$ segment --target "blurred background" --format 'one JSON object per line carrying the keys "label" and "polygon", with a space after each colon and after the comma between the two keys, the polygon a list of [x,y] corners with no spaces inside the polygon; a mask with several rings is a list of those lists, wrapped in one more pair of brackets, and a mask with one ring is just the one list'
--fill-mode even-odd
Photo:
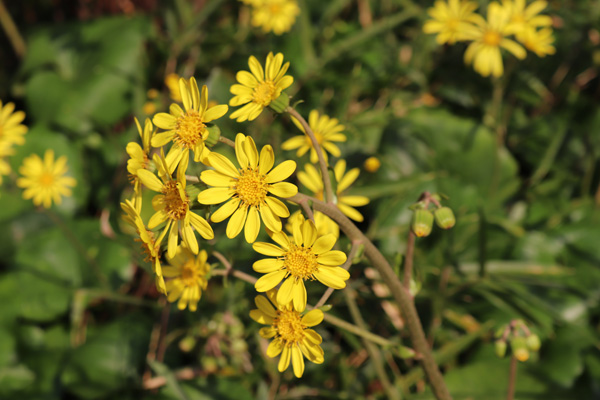
{"label": "blurred background", "polygon": [[[600,399],[600,160],[600,78],[600,1],[551,1],[544,12],[552,17],[556,54],[540,58],[531,53],[524,61],[504,54],[505,74],[499,79],[484,78],[463,63],[464,44],[441,46],[421,29],[432,1],[386,0],[299,0],[300,12],[289,32],[277,36],[253,27],[250,6],[234,0],[5,0],[0,3],[0,100],[26,112],[27,140],[5,159],[13,171],[3,178],[0,196],[0,399],[229,399],[280,398],[369,399],[386,398],[374,362],[366,353],[360,338],[323,322],[317,329],[324,338],[325,364],[308,364],[302,380],[294,378],[291,369],[279,375],[274,361],[265,358],[265,342],[257,336],[260,326],[248,317],[256,293],[250,284],[213,276],[196,312],[179,311],[156,292],[150,264],[145,263],[130,230],[122,221],[119,203],[133,194],[126,173],[126,143],[139,140],[133,117],[143,120],[169,108],[173,76],[194,77],[209,88],[209,99],[226,105],[237,70],[246,69],[250,54],[263,62],[268,52],[283,52],[295,81],[289,92],[305,117],[313,108],[339,119],[349,140],[340,146],[349,166],[362,169],[352,192],[370,197],[361,227],[389,259],[400,265],[412,214],[409,208],[425,190],[445,194],[458,222],[454,228],[417,240],[415,277],[420,289],[414,301],[454,399],[504,399],[510,359],[495,356],[493,331],[514,319],[522,319],[541,339],[541,348],[518,366],[517,399]],[[15,184],[24,158],[50,149],[68,158],[69,175],[78,180],[72,196],[48,210],[35,207]],[[403,320],[366,260],[356,260],[350,282],[370,331],[410,346]],[[254,122],[237,123],[226,116],[217,121],[224,136],[233,138],[238,131],[253,136],[259,145],[273,144],[278,162],[296,155],[279,149],[282,142],[299,133],[289,119],[266,111]],[[432,399],[416,360],[380,349],[388,378],[410,399]],[[225,239],[225,224],[214,224],[217,240],[201,246],[222,252],[239,269],[254,275],[250,264],[260,257],[241,238]],[[331,314],[350,321],[350,314],[341,294],[333,294]],[[369,156],[379,159],[380,168],[364,163]],[[348,239],[340,239],[340,250],[349,250]],[[319,298],[319,286],[308,297]]]}

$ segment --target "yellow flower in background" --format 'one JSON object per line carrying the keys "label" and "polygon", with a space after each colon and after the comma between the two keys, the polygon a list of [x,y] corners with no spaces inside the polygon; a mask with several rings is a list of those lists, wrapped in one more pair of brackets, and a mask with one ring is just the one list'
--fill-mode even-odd
{"label": "yellow flower in background", "polygon": [[454,0],[445,1],[439,0],[434,3],[434,7],[429,8],[427,12],[432,19],[427,21],[422,28],[424,32],[430,34],[437,33],[436,40],[440,45],[445,43],[452,44],[458,41],[465,40],[465,32],[471,29],[474,22],[474,11],[479,5],[475,2],[470,1]]}
{"label": "yellow flower in background", "polygon": [[176,253],[173,257],[167,257],[170,265],[163,268],[163,273],[165,277],[170,278],[166,283],[166,288],[168,293],[167,300],[172,303],[178,300],[177,306],[180,311],[188,307],[190,311],[196,311],[203,290],[207,289],[207,276],[210,271],[211,266],[206,262],[208,257],[206,250],[200,250],[197,256],[184,246],[179,246]]}
{"label": "yellow flower in background", "polygon": [[43,161],[37,154],[33,154],[25,158],[19,170],[22,177],[17,180],[17,186],[24,189],[23,196],[24,199],[33,199],[33,203],[37,206],[42,205],[46,208],[50,208],[53,202],[60,205],[62,201],[62,196],[70,197],[72,194],[71,188],[76,186],[76,180],[70,176],[65,176],[68,171],[67,164],[67,158],[63,155],[54,161],[54,151],[49,149],[45,152]]}
{"label": "yellow flower in background", "polygon": [[505,37],[511,34],[509,27],[511,15],[511,11],[509,7],[504,7],[494,2],[489,4],[487,12],[487,21],[480,16],[476,14],[474,29],[467,33],[467,39],[474,41],[468,47],[465,53],[464,59],[467,64],[473,64],[474,69],[481,75],[486,77],[491,75],[495,77],[500,77],[503,73],[503,62],[500,49],[504,48],[520,59],[525,58],[526,52],[524,48],[516,42]]}
{"label": "yellow flower in background", "polygon": [[274,155],[272,147],[268,145],[263,147],[259,156],[254,140],[240,133],[236,136],[235,145],[236,158],[241,168],[236,168],[232,162],[223,155],[213,152],[208,155],[209,164],[216,169],[203,171],[200,177],[203,182],[212,187],[198,194],[198,201],[202,204],[219,204],[228,201],[211,215],[211,221],[220,222],[231,216],[226,229],[227,238],[235,238],[245,226],[245,238],[248,243],[254,242],[259,232],[261,219],[269,230],[277,232],[282,230],[281,218],[289,217],[289,211],[283,202],[272,195],[287,198],[297,194],[298,188],[291,183],[281,182],[289,177],[296,169],[296,162],[289,160],[283,162],[273,169]]}
{"label": "yellow flower in background", "polygon": [[[138,170],[138,177],[147,188],[160,193],[153,198],[152,204],[156,212],[148,223],[148,228],[153,229],[166,221],[161,237],[168,233],[167,253],[170,258],[174,257],[177,249],[179,234],[181,230],[182,240],[193,253],[197,254],[199,249],[197,240],[192,227],[205,239],[212,239],[214,234],[212,229],[205,219],[188,209],[190,201],[186,191],[185,168],[178,168],[176,181],[171,176],[175,166],[168,166],[164,157],[155,157],[155,163],[158,167],[160,179],[150,171],[143,169]],[[188,153],[184,153],[180,164],[187,166],[188,162]]]}
{"label": "yellow flower in background", "polygon": [[553,45],[554,41],[553,32],[551,28],[544,28],[539,30],[530,29],[525,32],[522,37],[522,43],[526,48],[534,53],[539,57],[543,57],[554,54],[556,50]]}
{"label": "yellow flower in background", "polygon": [[182,97],[180,91],[179,80],[181,79],[179,75],[175,73],[170,73],[165,77],[164,82],[169,90],[169,94],[171,99],[176,102],[182,102]]}
{"label": "yellow flower in background", "polygon": [[[138,240],[142,243],[142,249],[146,256],[145,261],[149,262],[153,265],[153,270],[156,276],[155,281],[158,291],[164,294],[167,294],[160,261],[160,245],[167,231],[164,231],[155,241],[153,232],[146,229],[146,227],[137,208],[138,203],[137,202],[126,199],[124,203],[120,203],[122,210],[126,213],[123,217],[123,220],[136,229],[136,232],[139,238]],[[140,208],[141,210],[141,204],[139,204]]]}
{"label": "yellow flower in background", "polygon": [[137,175],[138,170],[143,169],[148,169],[150,162],[149,155],[152,149],[151,146],[151,140],[153,133],[153,127],[150,119],[146,118],[143,130],[137,118],[134,119],[142,143],[141,147],[137,142],[129,142],[126,147],[126,151],[131,158],[127,161],[127,169],[130,175],[130,179],[134,185],[135,200],[134,203],[139,211],[141,208],[141,195],[142,197],[141,182]]}
{"label": "yellow flower in background", "polygon": [[296,0],[263,0],[261,1],[251,1],[252,9],[252,25],[261,28],[264,33],[271,32],[277,35],[279,35],[290,30],[300,12],[300,9]]}
{"label": "yellow flower in background", "polygon": [[187,154],[191,149],[194,153],[194,161],[201,161],[205,147],[205,142],[209,134],[206,124],[223,116],[228,110],[228,105],[218,105],[208,108],[208,92],[205,84],[199,92],[196,80],[192,77],[189,82],[183,78],[179,80],[179,87],[184,107],[184,111],[178,104],[171,104],[169,113],[159,113],[155,115],[152,122],[158,127],[167,131],[155,134],[151,141],[152,147],[162,147],[173,140],[174,144],[170,151],[169,159],[171,154],[182,154],[182,150]]}
{"label": "yellow flower in background", "polygon": [[293,224],[293,238],[282,232],[271,233],[271,237],[279,246],[269,243],[259,242],[253,243],[253,249],[260,254],[276,257],[259,260],[253,264],[253,268],[256,272],[265,274],[255,283],[255,287],[258,292],[267,292],[283,282],[277,293],[277,303],[282,304],[287,304],[291,301],[295,310],[301,312],[305,309],[307,301],[307,295],[304,281],[318,279],[322,284],[335,289],[343,289],[346,285],[345,281],[351,276],[346,270],[340,267],[347,259],[345,253],[332,249],[336,242],[336,237],[331,234],[323,236],[318,236],[314,223],[303,218],[296,218]]}
{"label": "yellow flower in background", "polygon": [[322,337],[311,328],[322,322],[324,313],[319,309],[315,309],[303,314],[293,309],[290,304],[284,305],[277,302],[274,290],[267,293],[269,300],[263,296],[255,296],[255,302],[257,309],[250,310],[250,315],[253,320],[268,327],[261,328],[259,332],[260,336],[266,339],[273,339],[269,345],[266,352],[268,357],[273,358],[281,354],[280,360],[278,364],[278,369],[281,373],[288,368],[291,361],[295,377],[300,378],[304,373],[304,357],[316,364],[322,364],[324,360],[324,353],[321,347]]}
{"label": "yellow flower in background", "polygon": [[283,63],[283,53],[278,53],[275,57],[271,51],[267,56],[264,71],[261,64],[254,56],[250,56],[248,64],[251,72],[245,71],[239,71],[236,75],[236,79],[239,84],[231,85],[230,92],[235,95],[229,102],[229,106],[236,106],[245,105],[231,114],[230,118],[242,122],[247,120],[251,121],[257,118],[263,110],[266,107],[280,96],[282,91],[289,87],[293,82],[293,77],[289,75],[285,75],[289,67],[289,62]]}
{"label": "yellow flower in background", "polygon": [[[318,143],[323,150],[323,154],[326,161],[328,160],[327,153],[328,152],[335,157],[340,157],[342,151],[332,142],[346,142],[346,136],[342,132],[345,128],[337,119],[328,117],[327,115],[319,115],[318,111],[312,110],[309,114],[309,118],[308,122],[310,127],[313,131]],[[317,153],[313,146],[312,142],[308,136],[305,134],[304,135],[296,136],[282,143],[281,147],[285,150],[289,150],[298,149],[296,156],[301,157],[310,149],[310,159],[311,163],[318,163],[318,158]],[[301,124],[292,116],[293,123],[304,133],[305,131]]]}
{"label": "yellow flower in background", "polygon": [[[345,160],[338,160],[334,168],[334,173],[337,184],[335,202],[339,209],[348,217],[358,222],[362,222],[364,218],[354,207],[358,207],[363,206],[369,203],[369,199],[364,196],[347,196],[342,193],[351,186],[359,176],[360,172],[359,168],[354,168],[346,173],[346,164]],[[311,164],[306,164],[304,171],[298,172],[298,178],[301,183],[312,192],[316,199],[323,200],[323,184],[320,172]]]}
{"label": "yellow flower in background", "polygon": [[24,144],[25,140],[24,136],[29,129],[21,123],[25,118],[25,113],[22,111],[18,111],[14,112],[15,106],[11,101],[3,106],[2,101],[0,101],[0,143],[6,143],[10,145],[20,145]]}
{"label": "yellow flower in background", "polygon": [[381,162],[377,157],[371,156],[365,160],[364,165],[365,170],[371,173],[374,173],[378,171],[381,166]]}
{"label": "yellow flower in background", "polygon": [[503,5],[510,9],[510,18],[508,30],[515,35],[518,41],[524,43],[528,34],[540,27],[547,27],[552,25],[552,18],[546,15],[539,15],[548,5],[546,1],[538,0],[526,5],[526,0],[504,0]]}
{"label": "yellow flower in background", "polygon": [[[333,234],[337,239],[339,236],[339,227],[336,222],[324,214],[318,211],[315,211],[313,217],[318,236],[323,236],[329,234]],[[304,217],[299,209],[288,218],[285,228],[291,235],[293,232],[293,224],[296,219]]]}

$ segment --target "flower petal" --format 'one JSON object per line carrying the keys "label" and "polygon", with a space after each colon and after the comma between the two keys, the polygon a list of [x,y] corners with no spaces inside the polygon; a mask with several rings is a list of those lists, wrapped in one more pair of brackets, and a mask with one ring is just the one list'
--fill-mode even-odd
{"label": "flower petal", "polygon": [[227,200],[233,196],[235,192],[229,188],[223,188],[220,187],[216,188],[210,188],[205,190],[198,194],[197,199],[199,203],[211,205],[215,204],[219,204]]}
{"label": "flower petal", "polygon": [[296,162],[292,160],[287,160],[281,163],[267,174],[266,183],[272,183],[279,182],[288,178],[296,169]]}
{"label": "flower petal", "polygon": [[277,293],[277,302],[279,305],[284,307],[288,305],[293,298],[294,290],[293,292],[294,287],[295,279],[290,276],[283,282],[279,289]]}
{"label": "flower petal", "polygon": [[270,185],[268,191],[273,194],[279,197],[286,198],[292,197],[298,193],[298,187],[293,184],[286,182],[281,182]]}
{"label": "flower petal", "polygon": [[279,271],[276,271],[265,275],[258,279],[255,284],[255,289],[259,292],[265,292],[272,289],[280,283],[287,273],[284,269]]}
{"label": "flower petal", "polygon": [[314,309],[306,313],[302,318],[302,323],[307,326],[310,327],[315,326],[319,324],[323,321],[324,316],[323,312],[319,309]]}
{"label": "flower petal", "polygon": [[157,192],[161,192],[163,188],[163,184],[153,173],[149,171],[144,169],[139,169],[137,175],[138,177],[146,187],[152,190]]}
{"label": "flower petal", "polygon": [[226,157],[220,154],[215,152],[211,152],[207,157],[209,161],[211,166],[212,166],[218,171],[224,174],[233,178],[239,177],[239,173],[237,169],[231,161]]}
{"label": "flower petal", "polygon": [[321,264],[331,266],[338,266],[344,263],[347,259],[346,254],[341,251],[333,250],[318,255],[317,261]]}
{"label": "flower petal", "polygon": [[252,246],[253,250],[257,252],[264,255],[278,257],[282,256],[285,252],[284,250],[274,244],[261,242],[255,242]]}
{"label": "flower petal", "polygon": [[276,339],[272,341],[271,342],[268,347],[266,353],[268,357],[273,358],[280,354],[284,348],[284,346],[281,340],[277,339]]}
{"label": "flower petal", "polygon": [[248,216],[246,221],[244,233],[245,233],[245,238],[248,243],[253,243],[256,239],[258,235],[260,228],[260,220],[259,213],[256,207],[253,206],[249,207]]}
{"label": "flower petal", "polygon": [[222,206],[211,215],[210,220],[217,223],[221,222],[232,215],[239,206],[240,200],[236,198],[233,198]]}
{"label": "flower petal", "polygon": [[261,295],[255,297],[255,303],[259,310],[265,314],[266,315],[273,318],[277,317],[277,313],[275,309],[267,299],[265,296]]}
{"label": "flower petal", "polygon": [[313,274],[320,282],[326,286],[330,287],[334,289],[342,289],[346,287],[345,280],[341,278],[335,273],[331,271],[331,268],[325,268],[321,268]]}
{"label": "flower petal", "polygon": [[231,239],[237,236],[241,231],[244,226],[246,220],[247,212],[247,207],[239,207],[234,213],[231,217],[227,225],[226,229],[226,233],[227,237]]}
{"label": "flower petal", "polygon": [[293,345],[291,349],[291,353],[292,363],[294,374],[297,378],[301,378],[303,374],[305,366],[303,357],[302,353],[300,349],[297,345]]}
{"label": "flower petal", "polygon": [[278,364],[278,368],[279,372],[283,372],[284,371],[288,368],[290,361],[291,355],[291,351],[290,347],[286,346],[285,346],[282,351],[280,360]]}
{"label": "flower petal", "polygon": [[279,270],[283,265],[283,260],[276,259],[272,258],[262,259],[254,262],[253,266],[253,270],[259,273],[270,273]]}
{"label": "flower petal", "polygon": [[262,148],[260,155],[259,164],[259,174],[265,175],[271,170],[274,164],[274,154],[272,146],[267,145]]}
{"label": "flower petal", "polygon": [[319,255],[328,252],[332,249],[336,242],[337,238],[332,234],[328,234],[318,238],[315,242],[312,247],[312,253]]}

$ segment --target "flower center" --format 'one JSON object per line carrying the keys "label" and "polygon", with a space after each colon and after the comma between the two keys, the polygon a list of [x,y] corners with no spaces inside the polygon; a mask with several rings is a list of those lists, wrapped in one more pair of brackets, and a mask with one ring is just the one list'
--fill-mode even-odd
{"label": "flower center", "polygon": [[150,243],[148,243],[144,241],[140,238],[135,238],[134,241],[142,242],[141,243],[141,247],[142,251],[145,255],[144,261],[153,263],[155,259],[156,258],[152,255],[153,251],[150,246],[155,246],[154,236],[154,232],[147,230],[146,231],[150,239]]}
{"label": "flower center", "polygon": [[459,24],[459,20],[455,18],[449,18],[446,23],[447,23],[447,29],[451,31],[456,31],[458,28]]}
{"label": "flower center", "polygon": [[199,142],[204,139],[203,134],[206,131],[205,126],[199,113],[194,110],[188,110],[186,113],[179,117],[176,123],[175,132],[176,130],[175,142],[184,147],[191,149]]}
{"label": "flower center", "polygon": [[277,312],[278,315],[275,319],[273,324],[284,344],[289,346],[293,344],[301,342],[304,338],[304,331],[305,327],[302,323],[300,314],[294,310],[281,310]]}
{"label": "flower center", "polygon": [[289,248],[284,257],[284,267],[291,276],[298,279],[303,279],[305,280],[311,277],[318,267],[317,258],[315,254],[313,253],[311,248],[305,248],[291,243]]}
{"label": "flower center", "polygon": [[278,4],[273,4],[269,7],[271,15],[276,15],[280,13],[281,11],[281,6]]}
{"label": "flower center", "polygon": [[196,284],[199,277],[198,274],[198,270],[195,263],[195,259],[189,259],[183,266],[181,272],[181,279],[186,287],[193,286]]}
{"label": "flower center", "polygon": [[490,46],[494,46],[495,47],[499,45],[501,41],[501,37],[499,33],[492,31],[486,31],[483,36],[483,42],[488,45]]}
{"label": "flower center", "polygon": [[267,195],[267,188],[266,177],[258,172],[258,169],[248,168],[240,171],[240,176],[235,184],[234,189],[241,201],[250,206],[258,206],[263,203]]}
{"label": "flower center", "polygon": [[264,107],[268,106],[275,98],[276,87],[273,82],[269,81],[260,82],[256,88],[254,88],[253,97],[253,102],[261,105]]}
{"label": "flower center", "polygon": [[174,220],[180,220],[185,218],[188,210],[189,200],[186,193],[176,181],[168,181],[164,186],[162,193],[164,194],[165,212],[167,213],[168,217]]}
{"label": "flower center", "polygon": [[40,182],[41,186],[47,187],[51,187],[54,183],[54,177],[51,173],[45,172],[40,176]]}

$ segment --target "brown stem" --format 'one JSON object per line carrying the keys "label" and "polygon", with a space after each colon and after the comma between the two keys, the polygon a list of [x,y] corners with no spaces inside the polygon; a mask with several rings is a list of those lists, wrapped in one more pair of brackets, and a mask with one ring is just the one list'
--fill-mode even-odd
{"label": "brown stem", "polygon": [[317,140],[315,135],[308,123],[295,109],[288,107],[285,111],[295,118],[302,126],[307,136],[310,138],[312,145],[316,152],[318,157],[324,186],[325,198],[327,203],[333,203],[334,196],[330,178],[328,171],[327,163],[325,160],[323,152],[321,147]]}
{"label": "brown stem", "polygon": [[0,24],[4,30],[15,52],[19,58],[24,58],[26,51],[26,45],[24,40],[14,22],[10,14],[6,8],[2,0],[0,0]]}
{"label": "brown stem", "polygon": [[352,240],[361,240],[365,246],[365,254],[380,274],[389,287],[394,298],[404,313],[410,336],[415,349],[421,356],[420,361],[436,398],[440,400],[448,400],[452,399],[430,349],[420,320],[411,295],[405,288],[386,259],[372,242],[333,204],[328,204],[318,200],[302,194],[297,194],[288,200],[296,202],[308,197],[313,203],[313,209],[322,212],[337,222],[344,233]]}
{"label": "brown stem", "polygon": [[315,222],[314,218],[314,214],[311,207],[309,206],[308,201],[300,201],[302,202],[298,203],[302,208],[306,214],[306,215],[311,221]]}
{"label": "brown stem", "polygon": [[516,381],[517,370],[518,362],[517,364],[517,359],[513,354],[511,357],[509,373],[509,379],[507,391],[507,400],[513,400],[514,398],[515,385]]}
{"label": "brown stem", "polygon": [[404,274],[404,280],[403,278],[404,287],[410,294],[410,284],[412,277],[413,264],[415,241],[415,235],[411,228],[409,231],[407,241],[406,257],[405,261]]}
{"label": "brown stem", "polygon": [[223,136],[219,136],[219,142],[223,143],[233,148],[235,148],[235,142]]}
{"label": "brown stem", "polygon": [[[351,249],[347,257],[346,261],[342,267],[346,270],[348,270],[352,264],[352,262],[360,246],[361,242],[353,242]],[[335,289],[329,287],[314,307],[314,308],[318,308],[324,305],[329,298],[332,294]]]}

